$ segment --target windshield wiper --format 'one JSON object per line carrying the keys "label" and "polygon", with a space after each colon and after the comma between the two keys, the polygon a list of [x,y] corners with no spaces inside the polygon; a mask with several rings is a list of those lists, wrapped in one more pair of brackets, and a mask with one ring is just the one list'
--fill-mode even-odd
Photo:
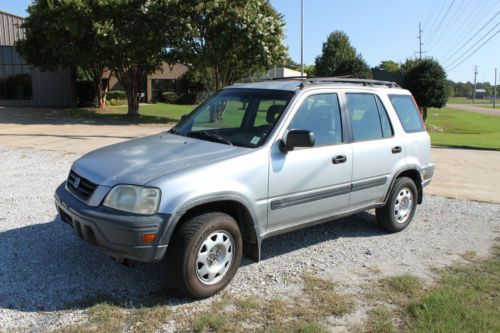
{"label": "windshield wiper", "polygon": [[194,132],[190,132],[186,135],[189,137],[193,137],[202,139],[205,138],[210,140],[213,141],[230,145],[234,145],[233,144],[232,142],[213,132],[209,131],[196,131]]}

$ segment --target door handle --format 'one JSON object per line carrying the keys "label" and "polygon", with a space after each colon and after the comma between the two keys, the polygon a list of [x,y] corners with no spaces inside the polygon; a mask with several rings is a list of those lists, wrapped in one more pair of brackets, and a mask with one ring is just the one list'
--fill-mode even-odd
{"label": "door handle", "polygon": [[332,163],[334,164],[338,164],[345,163],[347,161],[347,157],[344,155],[339,155],[337,156],[332,159]]}
{"label": "door handle", "polygon": [[392,148],[392,152],[393,154],[397,154],[402,152],[402,147],[400,146],[396,146]]}

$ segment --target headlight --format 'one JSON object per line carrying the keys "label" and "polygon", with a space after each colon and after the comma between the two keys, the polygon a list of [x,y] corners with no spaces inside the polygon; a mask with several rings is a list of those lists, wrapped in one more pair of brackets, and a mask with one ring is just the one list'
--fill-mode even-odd
{"label": "headlight", "polygon": [[154,214],[157,210],[159,205],[161,193],[160,189],[154,188],[129,185],[117,185],[111,189],[110,193],[106,197],[102,205],[115,209],[139,214],[148,215]]}

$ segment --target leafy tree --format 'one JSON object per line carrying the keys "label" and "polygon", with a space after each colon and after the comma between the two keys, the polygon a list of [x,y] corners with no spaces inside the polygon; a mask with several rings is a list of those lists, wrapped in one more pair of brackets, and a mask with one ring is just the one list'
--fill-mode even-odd
{"label": "leafy tree", "polygon": [[351,45],[348,36],[343,32],[339,31],[335,31],[328,36],[327,40],[323,45],[322,54],[316,58],[315,67],[316,75],[321,76],[350,76],[358,78],[371,78],[371,72],[369,67],[363,59],[361,55],[356,53],[356,49]]}
{"label": "leafy tree", "polygon": [[399,73],[401,68],[400,69],[400,65],[398,63],[391,60],[384,60],[386,61],[381,61],[381,62],[377,68],[383,70],[393,73]]}
{"label": "leafy tree", "polygon": [[176,48],[176,60],[185,63],[190,63],[195,70],[199,72],[208,91],[212,92],[216,91],[238,79],[267,71],[271,67],[284,63],[286,56],[286,49],[282,42],[284,35],[284,24],[282,16],[278,14],[268,1],[262,0],[179,0],[176,15],[187,19],[189,29],[186,37]]}
{"label": "leafy tree", "polygon": [[26,38],[18,42],[17,49],[29,63],[46,70],[56,70],[60,65],[77,69],[93,82],[99,107],[104,107],[104,98],[101,93],[102,89],[101,84],[102,76],[106,68],[106,56],[107,52],[99,43],[99,37],[94,23],[95,17],[89,1],[79,0],[63,1],[37,0],[28,7],[28,16],[22,26],[25,31]]}
{"label": "leafy tree", "polygon": [[185,30],[182,19],[174,10],[174,1],[164,0],[102,0],[92,2],[94,15],[99,18],[95,24],[98,31],[99,43],[107,52],[108,67],[118,79],[123,86],[127,94],[129,115],[138,115],[139,105],[139,96],[144,90],[147,75],[159,69],[164,61],[169,59],[171,52],[170,48],[180,39],[184,36]]}
{"label": "leafy tree", "polygon": [[427,108],[432,107],[441,108],[446,105],[448,97],[448,92],[446,80],[446,73],[440,64],[436,61],[428,57],[427,59],[417,60],[408,59],[402,67],[402,73],[404,81],[404,87],[411,91],[421,109],[424,120],[427,118]]}

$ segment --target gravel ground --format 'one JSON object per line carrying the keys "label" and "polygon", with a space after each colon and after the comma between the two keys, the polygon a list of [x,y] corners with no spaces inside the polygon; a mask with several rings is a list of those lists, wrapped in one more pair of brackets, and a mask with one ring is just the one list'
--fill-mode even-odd
{"label": "gravel ground", "polygon": [[[124,267],[90,248],[75,236],[68,227],[58,220],[53,202],[53,193],[58,184],[65,179],[71,164],[78,156],[54,152],[0,147],[0,331],[9,330],[41,331],[73,324],[85,319],[84,307],[106,298],[133,303],[156,293],[165,287],[165,272],[161,264],[149,265],[140,264],[133,268]],[[227,290],[234,295],[258,295],[268,298],[293,294],[300,290],[300,277],[303,272],[311,272],[339,282],[347,293],[357,294],[369,282],[377,279],[382,275],[409,273],[429,280],[433,277],[431,268],[446,265],[459,260],[464,252],[473,251],[482,256],[486,256],[498,234],[500,223],[500,205],[490,204],[428,196],[419,208],[411,226],[399,234],[386,234],[377,227],[372,211],[316,227],[266,240],[263,246],[263,259],[259,264],[244,260],[241,268]],[[339,329],[356,323],[364,317],[363,309],[359,308],[351,315],[332,321],[332,325]],[[166,295],[171,298],[172,307],[191,309],[207,305],[211,300],[192,302]]]}

